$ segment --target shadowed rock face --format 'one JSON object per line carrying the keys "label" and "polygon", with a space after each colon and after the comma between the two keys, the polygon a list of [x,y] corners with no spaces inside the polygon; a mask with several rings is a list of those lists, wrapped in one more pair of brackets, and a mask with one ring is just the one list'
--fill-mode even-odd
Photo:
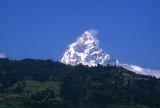
{"label": "shadowed rock face", "polygon": [[90,32],[86,31],[76,40],[76,41],[69,45],[69,47],[64,54],[60,61],[63,63],[68,64],[75,65],[81,63],[85,65],[93,66],[99,64],[105,65],[108,64],[113,64],[118,63],[118,60],[110,55],[110,54],[103,52],[101,48],[99,48],[94,37]]}

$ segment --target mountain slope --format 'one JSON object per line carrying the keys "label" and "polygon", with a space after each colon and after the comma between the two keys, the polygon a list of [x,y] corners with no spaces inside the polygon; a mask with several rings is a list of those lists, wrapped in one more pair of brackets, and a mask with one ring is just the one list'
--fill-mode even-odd
{"label": "mountain slope", "polygon": [[68,49],[66,51],[60,61],[61,62],[67,64],[76,65],[80,63],[84,64],[85,65],[94,66],[98,64],[104,65],[110,64],[124,67],[126,69],[130,70],[139,74],[150,75],[154,76],[158,78],[160,77],[160,71],[158,70],[156,70],[144,69],[140,67],[135,65],[131,65],[127,64],[119,63],[117,59],[109,54],[105,52],[100,48],[99,48],[97,44],[97,40],[94,37],[95,33],[89,31],[85,31],[76,41],[69,45]]}
{"label": "mountain slope", "polygon": [[75,66],[67,65],[57,62],[50,60],[42,60],[30,59],[18,60],[0,59],[0,108],[56,108],[117,108],[122,108],[126,106],[129,108],[145,108],[149,107],[154,108],[160,108],[160,80],[154,77],[142,75],[137,74],[133,72],[127,70],[122,67],[120,67],[109,65],[105,66],[99,65],[93,67],[85,66],[80,64]]}
{"label": "mountain slope", "polygon": [[99,64],[105,65],[108,64],[113,64],[118,63],[118,60],[117,59],[113,57],[109,54],[105,52],[100,48],[98,46],[95,39],[92,35],[92,34],[87,31],[85,31],[76,41],[71,44],[70,44],[68,49],[64,54],[61,60],[60,60],[62,63],[74,65],[81,63],[85,65],[91,65],[93,66]]}

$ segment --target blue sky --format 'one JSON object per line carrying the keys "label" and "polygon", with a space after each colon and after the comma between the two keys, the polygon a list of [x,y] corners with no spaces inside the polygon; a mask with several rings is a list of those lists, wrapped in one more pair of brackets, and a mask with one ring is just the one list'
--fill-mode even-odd
{"label": "blue sky", "polygon": [[91,29],[95,29],[99,31],[97,37],[100,42],[100,47],[105,51],[116,57],[119,61],[123,63],[134,64],[145,68],[156,69],[160,69],[160,4],[160,0],[0,0],[0,53],[4,53],[8,58],[13,59],[33,58],[38,59],[48,59],[50,58],[56,61],[60,59],[68,45],[72,43],[79,36],[86,30]]}

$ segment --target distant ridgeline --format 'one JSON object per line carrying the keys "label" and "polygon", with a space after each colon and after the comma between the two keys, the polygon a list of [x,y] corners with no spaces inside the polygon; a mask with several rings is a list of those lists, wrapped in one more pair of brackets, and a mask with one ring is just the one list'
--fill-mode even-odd
{"label": "distant ridgeline", "polygon": [[54,108],[52,107],[61,108],[105,108],[109,107],[114,108],[125,107],[144,108],[145,106],[152,107],[160,108],[160,79],[150,76],[141,75],[127,70],[121,67],[107,65],[107,66],[98,65],[94,67],[90,67],[80,64],[75,66],[67,65],[57,62],[50,60],[44,60],[26,59],[18,61],[14,60],[4,59],[0,59],[0,108],[7,107],[13,108],[17,107],[24,108],[22,107],[35,108]]}

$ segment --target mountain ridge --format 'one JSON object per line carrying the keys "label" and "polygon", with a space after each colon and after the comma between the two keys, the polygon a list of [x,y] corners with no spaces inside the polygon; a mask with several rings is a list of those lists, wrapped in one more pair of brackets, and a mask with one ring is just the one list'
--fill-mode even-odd
{"label": "mountain ridge", "polygon": [[91,35],[93,34],[87,31],[85,31],[76,41],[69,45],[69,47],[64,54],[60,61],[63,63],[68,64],[75,65],[80,63],[91,66],[94,66],[98,64],[103,64],[101,65],[107,64],[111,64],[118,63],[118,60],[116,58],[105,52],[100,48],[98,46],[96,42],[96,39]]}
{"label": "mountain ridge", "polygon": [[99,64],[104,65],[104,66],[108,64],[114,65],[121,66],[128,70],[135,72],[139,74],[149,75],[154,76],[158,78],[160,78],[160,71],[158,70],[145,69],[140,67],[136,65],[131,65],[127,64],[119,63],[118,59],[105,52],[97,45],[97,41],[98,41],[95,37],[95,36],[97,33],[97,31],[93,30],[90,30],[86,31],[80,36],[71,44],[70,44],[68,48],[63,55],[64,56],[60,59],[60,63],[61,62],[65,64],[76,65],[80,63],[84,64],[82,65],[95,66]]}

